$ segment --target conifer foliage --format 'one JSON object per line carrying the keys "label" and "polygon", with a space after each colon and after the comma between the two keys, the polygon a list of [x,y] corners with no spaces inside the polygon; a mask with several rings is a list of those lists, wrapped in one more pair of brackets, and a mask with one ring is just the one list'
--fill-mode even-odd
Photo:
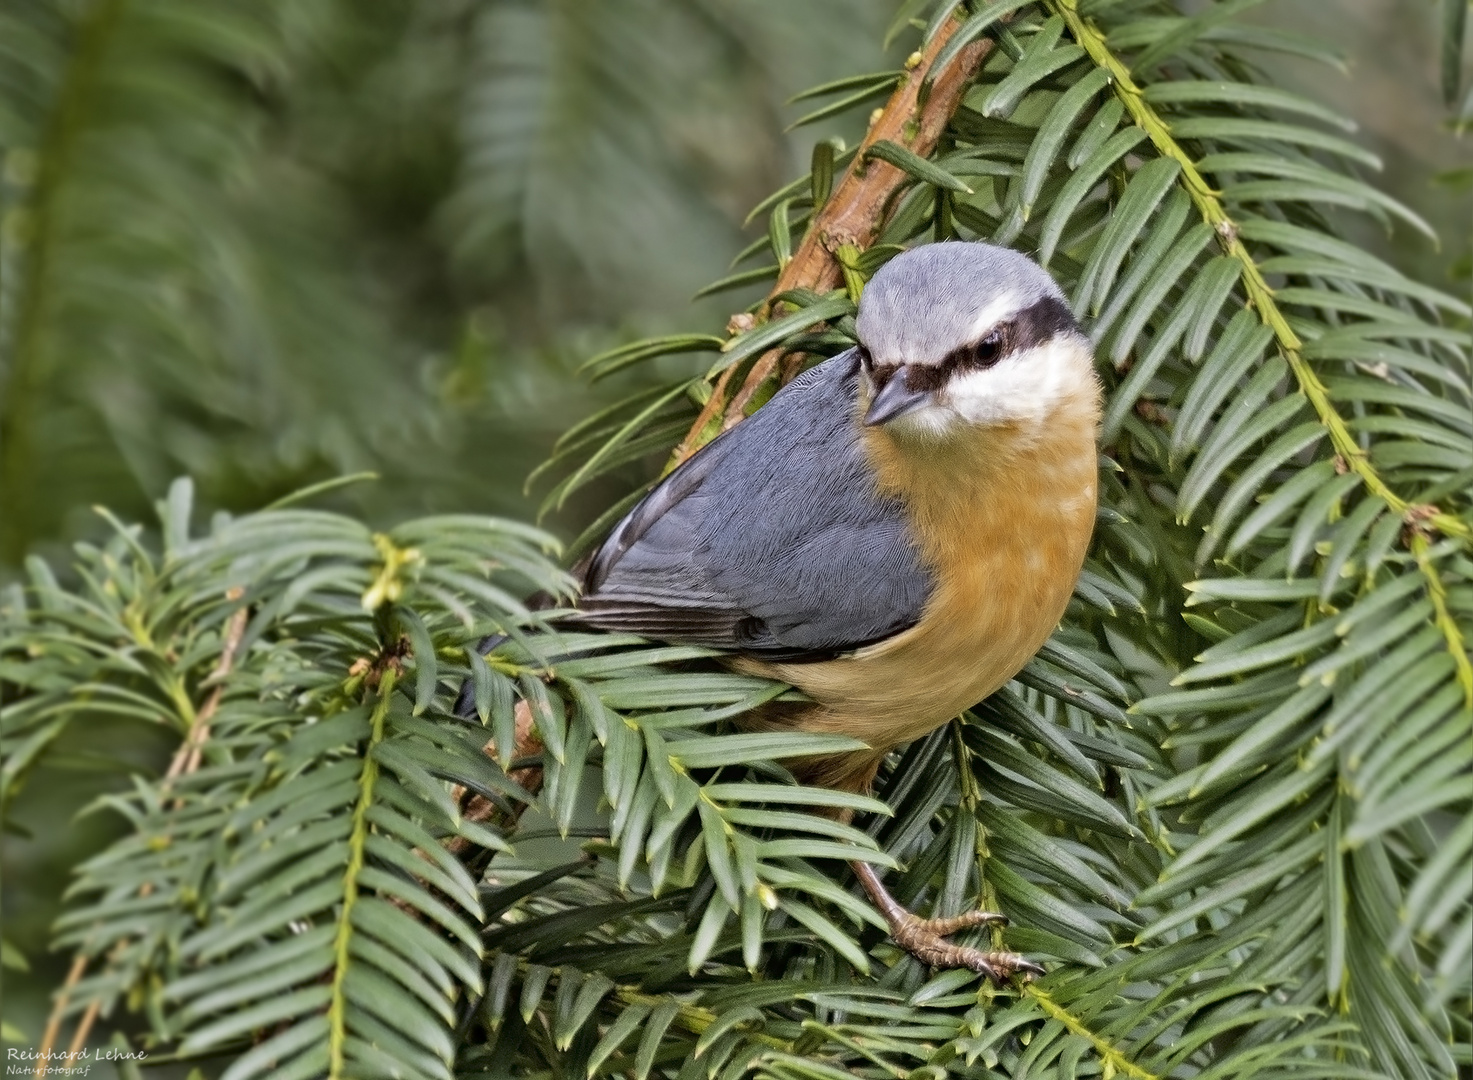
{"label": "conifer foliage", "polygon": [[[549,509],[609,469],[698,445],[754,409],[805,363],[847,349],[863,281],[899,249],[935,240],[983,238],[1033,253],[1058,279],[1093,336],[1107,388],[1097,538],[1064,625],[1011,685],[884,765],[872,799],[794,786],[784,759],[856,745],[837,737],[740,731],[739,715],[787,688],[725,671],[703,650],[558,631],[522,602],[534,590],[572,597],[549,537],[523,524],[469,517],[418,519],[383,533],[298,503],[195,526],[188,482],[175,483],[154,534],[119,522],[105,547],[79,549],[79,589],[63,589],[41,561],[4,599],[5,797],[47,750],[114,716],[141,718],[179,733],[173,767],[103,801],[131,832],[80,867],[57,943],[79,956],[57,1015],[134,1031],[139,1044],[225,1077],[832,1077],[1441,1078],[1469,1069],[1473,955],[1473,413],[1467,304],[1381,263],[1336,231],[1350,213],[1401,229],[1426,226],[1366,179],[1379,165],[1330,108],[1276,87],[1266,71],[1278,53],[1336,62],[1319,43],[1238,21],[1241,2],[1182,11],[1158,0],[906,1],[890,33],[916,50],[908,66],[819,87],[809,120],[883,104],[864,145],[817,144],[811,169],[755,210],[769,226],[718,289],[775,283],[732,331],[636,342],[588,362],[595,378],[668,354],[705,354],[686,379],[645,391],[570,430],[547,467]],[[876,863],[905,904],[940,915],[978,904],[1012,916],[1009,928],[970,931],[1044,962],[1044,978],[997,988],[969,972],[930,972],[896,950],[844,867],[851,857]],[[885,180],[870,236],[830,231],[844,190]],[[969,65],[931,140],[923,126],[957,64]],[[474,648],[486,633],[507,639],[485,659]],[[463,683],[475,716],[453,714]],[[630,499],[585,532],[585,546]]]}

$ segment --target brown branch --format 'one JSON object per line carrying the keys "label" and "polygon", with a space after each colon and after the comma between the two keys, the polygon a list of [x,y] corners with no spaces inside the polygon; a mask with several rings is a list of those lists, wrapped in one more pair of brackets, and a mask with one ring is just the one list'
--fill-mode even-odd
{"label": "brown branch", "polygon": [[68,1062],[76,1061],[83,1048],[100,1011],[101,1000],[97,998],[92,998],[79,1022],[68,1049]]}
{"label": "brown branch", "polygon": [[72,965],[55,1001],[44,1030],[38,1054],[34,1076],[41,1077],[47,1075],[49,1060],[47,1056],[59,1033],[62,1020],[72,993],[84,974],[88,960],[84,953],[79,952],[74,958]]}
{"label": "brown branch", "polygon": [[[218,709],[223,694],[225,677],[230,674],[247,626],[249,609],[243,605],[231,617],[227,624],[222,650],[216,665],[204,682],[215,684],[212,692],[198,712],[185,739],[177,749],[164,779],[164,788],[166,792],[180,775],[189,775],[198,768],[202,758],[202,750],[208,738],[212,719]],[[226,592],[227,601],[239,600],[245,593],[241,587],[234,587]]]}
{"label": "brown branch", "polygon": [[[924,102],[920,102],[921,89],[939,52],[961,24],[954,19],[936,34],[906,78],[879,112],[839,184],[812,221],[796,252],[781,270],[768,299],[795,288],[807,288],[822,293],[838,287],[844,275],[834,252],[842,245],[853,245],[861,250],[872,245],[889,215],[895,194],[910,177],[889,162],[867,158],[867,150],[878,141],[897,142],[923,158],[932,152],[973,78],[992,49],[992,40],[984,38],[965,47],[943,71],[937,72]],[[767,351],[751,366],[738,389],[731,393],[734,367],[725,370],[693,426],[672,455],[670,467],[679,464],[716,435],[742,421],[750,403],[774,374],[783,385],[798,373],[801,365],[795,361],[779,365],[784,350],[780,347]],[[719,427],[712,422],[720,415]]]}
{"label": "brown branch", "polygon": [[732,365],[723,370],[709,397],[686,436],[673,452],[665,471],[672,469],[687,458],[717,434],[719,430],[703,435],[717,417],[721,417],[726,406],[729,385],[739,365]]}
{"label": "brown branch", "polygon": [[[518,701],[515,707],[515,740],[511,761],[523,759],[541,754],[544,748],[534,724],[530,706],[524,701]],[[490,821],[498,816],[496,804],[484,796],[473,794],[466,804],[461,816],[477,824]],[[509,769],[507,776],[534,796],[541,790],[545,773],[539,764],[517,769]],[[471,849],[473,842],[463,837],[453,837],[447,843],[448,850],[459,857]],[[498,757],[494,740],[488,740],[482,750],[492,761]],[[457,784],[452,790],[452,797],[458,805],[467,790]],[[505,824],[515,824],[515,819]]]}
{"label": "brown branch", "polygon": [[[177,777],[193,773],[199,766],[212,721],[222,698],[225,678],[231,672],[247,626],[249,609],[243,605],[228,620],[220,656],[206,681],[215,683],[213,690],[196,714],[188,732],[173,756],[163,781],[162,791],[166,798]],[[45,1054],[56,1041],[64,1014],[72,994],[86,969],[88,959],[84,952],[77,952],[44,1029],[36,1075],[45,1075],[47,1061]],[[100,1011],[100,1000],[92,999],[79,1021],[68,1051],[70,1062],[82,1048]],[[241,587],[233,587],[226,592],[226,600],[237,601],[245,594]],[[150,895],[153,883],[144,883],[140,890],[141,895]],[[183,802],[177,798],[172,803],[176,810]]]}

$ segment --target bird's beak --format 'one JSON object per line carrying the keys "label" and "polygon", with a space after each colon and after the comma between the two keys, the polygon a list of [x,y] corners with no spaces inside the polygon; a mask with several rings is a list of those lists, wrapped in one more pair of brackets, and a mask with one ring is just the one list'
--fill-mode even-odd
{"label": "bird's beak", "polygon": [[930,391],[911,390],[906,384],[905,372],[903,368],[892,376],[875,396],[864,418],[864,425],[869,426],[881,425],[931,403],[934,397]]}

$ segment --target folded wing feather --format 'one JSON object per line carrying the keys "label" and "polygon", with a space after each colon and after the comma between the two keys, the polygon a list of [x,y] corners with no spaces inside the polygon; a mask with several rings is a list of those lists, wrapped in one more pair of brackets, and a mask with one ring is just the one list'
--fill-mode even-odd
{"label": "folded wing feather", "polygon": [[793,381],[749,419],[715,440],[668,476],[617,526],[589,563],[578,621],[592,626],[726,649],[772,660],[822,659],[886,639],[916,624],[931,589],[930,574],[918,559],[902,504],[877,492],[861,443],[856,416],[859,364],[853,351],[828,360]]}

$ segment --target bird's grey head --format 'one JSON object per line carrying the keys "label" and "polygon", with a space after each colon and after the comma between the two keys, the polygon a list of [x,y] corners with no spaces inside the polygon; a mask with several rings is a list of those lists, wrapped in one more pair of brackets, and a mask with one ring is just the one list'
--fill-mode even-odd
{"label": "bird's grey head", "polygon": [[1074,318],[1063,294],[1047,272],[1023,254],[985,243],[949,242],[926,245],[901,254],[884,265],[866,286],[858,309],[857,330],[868,393],[867,425],[890,424],[894,430],[938,436],[977,425],[1043,423],[1062,405],[1083,396],[1092,402],[1098,393],[1089,342]]}

